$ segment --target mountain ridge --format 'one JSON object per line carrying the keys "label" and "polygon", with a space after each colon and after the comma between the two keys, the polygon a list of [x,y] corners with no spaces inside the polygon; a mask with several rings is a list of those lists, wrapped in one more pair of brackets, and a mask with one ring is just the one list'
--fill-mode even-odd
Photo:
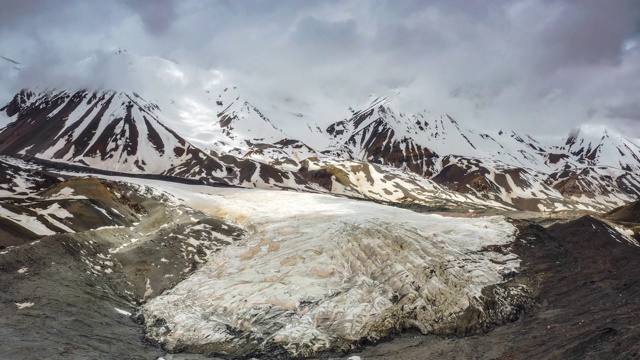
{"label": "mountain ridge", "polygon": [[[219,72],[192,71],[166,59],[143,57],[119,50],[88,58],[82,64],[87,68],[105,63],[106,69],[126,72],[132,76],[121,88],[129,90],[79,89],[22,90],[0,110],[0,153],[12,156],[31,156],[103,169],[134,173],[151,173],[247,187],[261,187],[326,192],[383,201],[433,203],[433,188],[445,203],[456,198],[467,204],[498,204],[506,208],[540,211],[583,210],[602,211],[636,200],[640,194],[640,146],[611,129],[586,125],[557,142],[543,141],[510,130],[480,131],[469,128],[449,114],[438,114],[425,110],[415,113],[404,113],[394,96],[372,96],[362,106],[345,109],[345,117],[325,120],[322,126],[316,121],[323,113],[312,113],[311,102],[286,100],[281,103],[247,98]],[[187,89],[185,79],[204,77],[197,87]],[[189,91],[168,91],[172,87]]]}
{"label": "mountain ridge", "polygon": [[151,173],[195,179],[205,179],[210,182],[235,185],[271,187],[273,179],[292,188],[302,187],[303,181],[297,175],[272,168],[268,165],[215,153],[208,154],[194,146],[161,122],[155,114],[160,108],[155,104],[144,101],[140,96],[113,91],[94,91],[81,90],[75,92],[59,91],[36,94],[28,91],[19,92],[10,103],[0,109],[10,121],[0,133],[0,154],[35,157],[127,173]]}

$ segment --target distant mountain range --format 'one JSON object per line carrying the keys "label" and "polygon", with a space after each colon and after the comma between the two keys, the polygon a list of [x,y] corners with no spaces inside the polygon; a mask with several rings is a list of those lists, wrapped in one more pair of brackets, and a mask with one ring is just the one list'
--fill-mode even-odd
{"label": "distant mountain range", "polygon": [[[424,111],[412,114],[403,113],[392,97],[373,97],[367,105],[345,109],[342,118],[324,119],[320,107],[291,101],[269,102],[267,97],[249,101],[235,86],[218,81],[196,89],[182,98],[175,99],[152,86],[106,89],[24,89],[0,108],[0,153],[16,157],[37,158],[126,173],[156,174],[245,187],[276,188],[329,193],[379,201],[477,209],[492,208],[539,211],[582,210],[604,211],[637,199],[640,194],[640,146],[612,129],[585,125],[572,131],[559,143],[547,143],[513,131],[479,132],[466,127],[451,116]],[[155,82],[163,74],[181,74],[179,65],[163,59],[142,57],[119,51],[108,56],[107,66],[118,69],[118,64],[140,82],[151,76]]]}

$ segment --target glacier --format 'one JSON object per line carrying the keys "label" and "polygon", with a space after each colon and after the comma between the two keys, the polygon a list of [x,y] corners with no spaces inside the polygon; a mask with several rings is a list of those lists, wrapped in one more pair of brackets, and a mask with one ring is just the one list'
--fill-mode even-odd
{"label": "glacier", "polygon": [[520,258],[508,251],[497,251],[494,246],[507,247],[514,239],[516,228],[502,217],[469,218],[421,214],[406,210],[372,203],[316,194],[237,189],[215,189],[203,186],[158,183],[147,184],[158,185],[197,210],[235,222],[248,232],[243,240],[209,255],[206,264],[174,288],[150,300],[142,309],[149,338],[163,343],[167,349],[180,350],[186,346],[193,351],[239,356],[275,346],[294,356],[308,356],[329,350],[347,350],[358,340],[379,340],[407,328],[415,328],[424,333],[454,333],[466,311],[476,308],[483,319],[483,288],[502,282],[519,268]]}

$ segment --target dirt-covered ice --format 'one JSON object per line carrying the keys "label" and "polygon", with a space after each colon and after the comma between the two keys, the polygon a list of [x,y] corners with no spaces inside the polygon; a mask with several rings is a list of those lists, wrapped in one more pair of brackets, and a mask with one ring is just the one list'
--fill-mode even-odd
{"label": "dirt-covered ice", "polygon": [[[519,259],[507,250],[516,229],[502,217],[476,218],[453,218],[422,214],[372,203],[305,193],[213,188],[179,185],[159,184],[195,209],[235,221],[248,232],[245,239],[210,255],[208,263],[174,288],[148,302],[143,308],[148,337],[164,343],[168,349],[240,355],[270,351],[282,351],[295,356],[308,356],[326,350],[346,350],[360,339],[377,340],[406,328],[416,328],[425,333],[453,333],[463,324],[459,320],[475,308],[474,321],[482,321],[490,316],[484,310],[482,288],[504,281],[506,275],[517,272]],[[508,294],[503,294],[503,302],[507,303]]]}

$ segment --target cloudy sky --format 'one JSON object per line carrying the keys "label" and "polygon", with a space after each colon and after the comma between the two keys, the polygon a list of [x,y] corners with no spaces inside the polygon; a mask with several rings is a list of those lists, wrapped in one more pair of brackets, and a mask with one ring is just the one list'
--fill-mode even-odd
{"label": "cloudy sky", "polygon": [[[278,1],[132,0],[91,1],[73,0],[3,0],[0,15],[0,55],[16,61],[20,66],[0,58],[0,95],[3,101],[15,90],[33,82],[47,83],[59,80],[60,72],[74,72],[72,64],[97,52],[120,47],[140,55],[159,56],[191,67],[220,71],[252,91],[302,97],[304,102],[323,96],[345,106],[363,103],[369,94],[386,94],[398,90],[397,105],[407,112],[424,109],[451,114],[459,120],[480,127],[509,127],[535,134],[564,133],[579,123],[604,123],[640,138],[640,0],[534,0],[528,1],[428,0]],[[97,76],[84,79],[102,87]]]}

